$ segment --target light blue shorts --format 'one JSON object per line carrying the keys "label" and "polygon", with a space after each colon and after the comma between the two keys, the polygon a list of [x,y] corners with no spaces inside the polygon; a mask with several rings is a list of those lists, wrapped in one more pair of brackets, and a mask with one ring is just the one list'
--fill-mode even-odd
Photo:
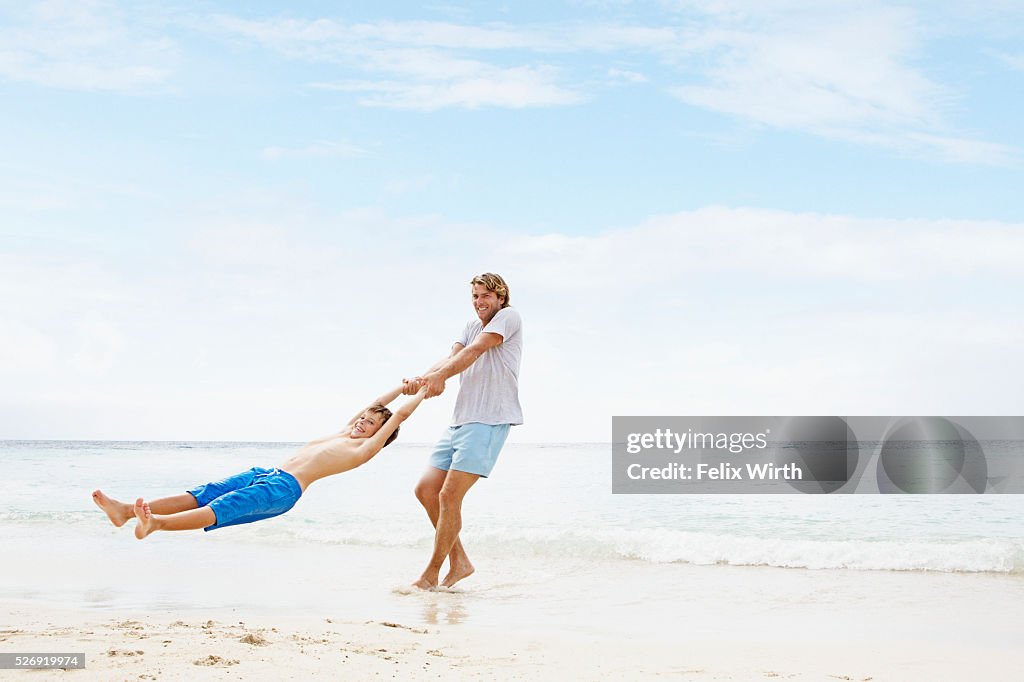
{"label": "light blue shorts", "polygon": [[479,423],[471,423],[462,425],[448,427],[436,445],[429,461],[430,466],[445,471],[454,470],[478,475],[485,478],[489,476],[510,430],[510,424],[491,425]]}
{"label": "light blue shorts", "polygon": [[302,494],[301,486],[291,474],[276,468],[255,467],[217,482],[201,485],[187,491],[195,497],[199,506],[208,506],[215,512],[216,522],[203,530],[208,531],[219,528],[253,522],[282,514],[293,507]]}

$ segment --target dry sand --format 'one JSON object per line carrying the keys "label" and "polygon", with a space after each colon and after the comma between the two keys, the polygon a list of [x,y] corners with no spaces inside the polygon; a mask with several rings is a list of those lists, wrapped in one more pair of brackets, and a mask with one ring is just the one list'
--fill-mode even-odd
{"label": "dry sand", "polygon": [[143,680],[469,679],[504,680],[650,679],[717,680],[930,680],[1018,680],[1022,654],[973,644],[955,647],[862,640],[808,646],[795,631],[788,643],[759,641],[643,640],[566,632],[493,632],[462,626],[417,627],[386,621],[351,622],[319,613],[246,616],[235,610],[185,618],[128,611],[77,612],[17,605],[1,608],[0,652],[51,653],[85,652],[86,670],[52,671],[0,671],[2,679]]}

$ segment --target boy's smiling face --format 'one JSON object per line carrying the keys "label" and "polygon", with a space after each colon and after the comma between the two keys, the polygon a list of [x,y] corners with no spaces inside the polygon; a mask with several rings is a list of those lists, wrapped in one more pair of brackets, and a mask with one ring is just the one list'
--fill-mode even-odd
{"label": "boy's smiling face", "polygon": [[374,435],[378,431],[384,420],[381,414],[367,410],[359,417],[353,425],[351,432],[352,438],[368,438]]}

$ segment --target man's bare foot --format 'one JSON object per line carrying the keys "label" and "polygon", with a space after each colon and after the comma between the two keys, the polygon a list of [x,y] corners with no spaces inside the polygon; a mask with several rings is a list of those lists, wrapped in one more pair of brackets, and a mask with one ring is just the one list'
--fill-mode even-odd
{"label": "man's bare foot", "polygon": [[138,498],[133,509],[134,514],[138,521],[134,531],[136,538],[141,540],[157,529],[156,526],[156,521],[153,516],[150,507],[149,503],[144,503],[142,498]]}
{"label": "man's bare foot", "polygon": [[429,580],[425,577],[421,577],[421,578],[413,583],[411,586],[420,590],[434,590],[437,586],[437,582],[436,577],[433,582]]}
{"label": "man's bare foot", "polygon": [[97,506],[105,512],[115,527],[121,527],[130,519],[134,516],[132,505],[118,501],[108,497],[101,490],[95,490],[92,494],[93,500]]}
{"label": "man's bare foot", "polygon": [[473,565],[467,561],[465,562],[452,565],[449,572],[441,583],[442,587],[451,587],[461,580],[468,577],[474,573],[475,569]]}

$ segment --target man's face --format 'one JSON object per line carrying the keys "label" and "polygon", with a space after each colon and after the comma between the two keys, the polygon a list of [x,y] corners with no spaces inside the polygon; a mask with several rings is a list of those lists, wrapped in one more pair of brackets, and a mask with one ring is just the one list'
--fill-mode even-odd
{"label": "man's face", "polygon": [[379,429],[383,422],[383,418],[381,414],[365,411],[355,423],[353,426],[351,434],[353,438],[368,438],[374,435]]}
{"label": "man's face", "polygon": [[485,326],[501,308],[504,299],[498,297],[494,292],[488,289],[483,285],[474,283],[472,291],[472,302],[477,315]]}

